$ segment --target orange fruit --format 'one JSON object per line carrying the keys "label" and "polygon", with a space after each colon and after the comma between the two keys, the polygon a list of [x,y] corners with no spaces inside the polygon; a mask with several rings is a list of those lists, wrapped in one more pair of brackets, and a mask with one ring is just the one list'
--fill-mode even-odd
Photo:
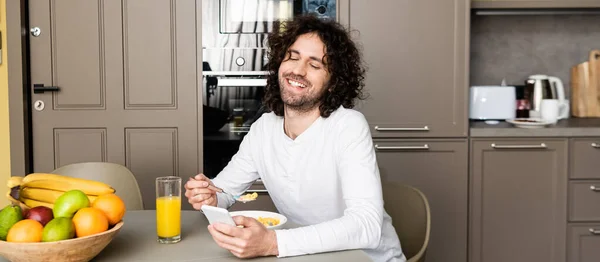
{"label": "orange fruit", "polygon": [[97,234],[106,231],[108,228],[108,220],[102,211],[98,209],[90,207],[80,209],[76,212],[72,219],[75,229],[75,233],[77,237],[82,237]]}
{"label": "orange fruit", "polygon": [[110,226],[114,225],[121,221],[126,211],[125,203],[120,197],[114,194],[107,194],[98,196],[92,204],[92,207],[102,210],[108,219]]}
{"label": "orange fruit", "polygon": [[41,242],[43,233],[43,228],[42,224],[35,220],[31,219],[24,219],[16,223],[9,229],[7,237],[7,242]]}

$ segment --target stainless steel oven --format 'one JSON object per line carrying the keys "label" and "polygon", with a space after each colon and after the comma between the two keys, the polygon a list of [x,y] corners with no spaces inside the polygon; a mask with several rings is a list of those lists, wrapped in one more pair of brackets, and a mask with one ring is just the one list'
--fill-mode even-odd
{"label": "stainless steel oven", "polygon": [[276,26],[278,20],[288,20],[296,15],[308,13],[313,13],[320,17],[327,18],[335,18],[336,10],[336,2],[328,0],[219,0],[220,33],[248,33],[252,34],[257,33],[268,33],[272,31],[273,26]]}
{"label": "stainless steel oven", "polygon": [[266,68],[267,58],[266,41],[268,35],[281,20],[288,20],[299,14],[313,13],[323,19],[336,19],[336,0],[202,0],[203,90],[204,171],[207,176],[215,177],[229,161],[238,148],[244,135],[248,132],[250,125],[264,113],[262,105],[267,72]]}

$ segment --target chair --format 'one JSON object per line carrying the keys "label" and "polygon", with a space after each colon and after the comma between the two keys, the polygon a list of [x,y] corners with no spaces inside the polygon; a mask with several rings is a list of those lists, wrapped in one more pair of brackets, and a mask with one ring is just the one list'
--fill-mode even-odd
{"label": "chair", "polygon": [[63,166],[51,172],[52,173],[72,177],[95,180],[106,183],[112,186],[115,190],[115,194],[121,198],[122,198],[125,203],[127,210],[144,210],[141,192],[138,184],[132,172],[127,168],[119,164],[102,162],[87,162],[85,163],[76,163]]}
{"label": "chair", "polygon": [[392,218],[392,223],[400,240],[403,252],[408,260],[408,262],[421,262],[425,261],[425,255],[429,242],[431,226],[431,216],[429,204],[425,195],[419,190],[414,187],[395,182],[390,182],[386,181],[383,185],[384,206],[386,211]]}

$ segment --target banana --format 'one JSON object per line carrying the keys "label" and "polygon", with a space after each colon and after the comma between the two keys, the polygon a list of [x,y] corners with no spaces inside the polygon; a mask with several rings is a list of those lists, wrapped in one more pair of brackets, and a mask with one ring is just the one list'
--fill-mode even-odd
{"label": "banana", "polygon": [[53,208],[54,205],[51,203],[49,203],[41,201],[21,197],[19,200],[24,203],[24,204],[30,208],[36,207],[39,206],[45,206],[49,208]]}
{"label": "banana", "polygon": [[[20,196],[22,197],[53,204],[61,195],[66,192],[49,189],[41,188],[26,187],[21,189]],[[87,195],[91,203],[95,201],[98,196],[91,195]]]}
{"label": "banana", "polygon": [[20,186],[22,182],[23,178],[24,177],[18,176],[11,176],[7,182],[7,186],[12,189],[13,187]]}
{"label": "banana", "polygon": [[48,203],[53,203],[64,193],[63,191],[59,191],[48,189],[26,187],[21,189],[20,196],[21,197],[39,201],[47,202]]}
{"label": "banana", "polygon": [[64,192],[76,189],[83,191],[86,195],[100,195],[114,193],[115,191],[111,186],[105,183],[87,179],[77,178],[54,174],[42,173],[33,173],[24,177],[21,184],[22,188],[26,187],[50,189]]}
{"label": "banana", "polygon": [[[53,204],[65,191],[59,191],[50,189],[26,187],[21,189],[20,196],[21,197]],[[89,195],[88,194],[88,198],[91,204],[98,196]]]}

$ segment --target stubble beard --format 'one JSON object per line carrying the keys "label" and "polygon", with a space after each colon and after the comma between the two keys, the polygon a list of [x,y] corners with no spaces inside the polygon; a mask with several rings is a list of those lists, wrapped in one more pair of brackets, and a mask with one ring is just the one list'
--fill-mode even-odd
{"label": "stubble beard", "polygon": [[[289,89],[285,88],[285,85],[289,85],[285,76],[279,78],[279,84],[281,97],[284,104],[288,109],[295,111],[299,113],[304,113],[309,112],[313,110],[320,105],[320,100],[324,93],[324,91],[319,94],[313,94],[309,92],[304,93],[299,95],[293,93]],[[304,83],[309,83],[309,82],[303,79]]]}

